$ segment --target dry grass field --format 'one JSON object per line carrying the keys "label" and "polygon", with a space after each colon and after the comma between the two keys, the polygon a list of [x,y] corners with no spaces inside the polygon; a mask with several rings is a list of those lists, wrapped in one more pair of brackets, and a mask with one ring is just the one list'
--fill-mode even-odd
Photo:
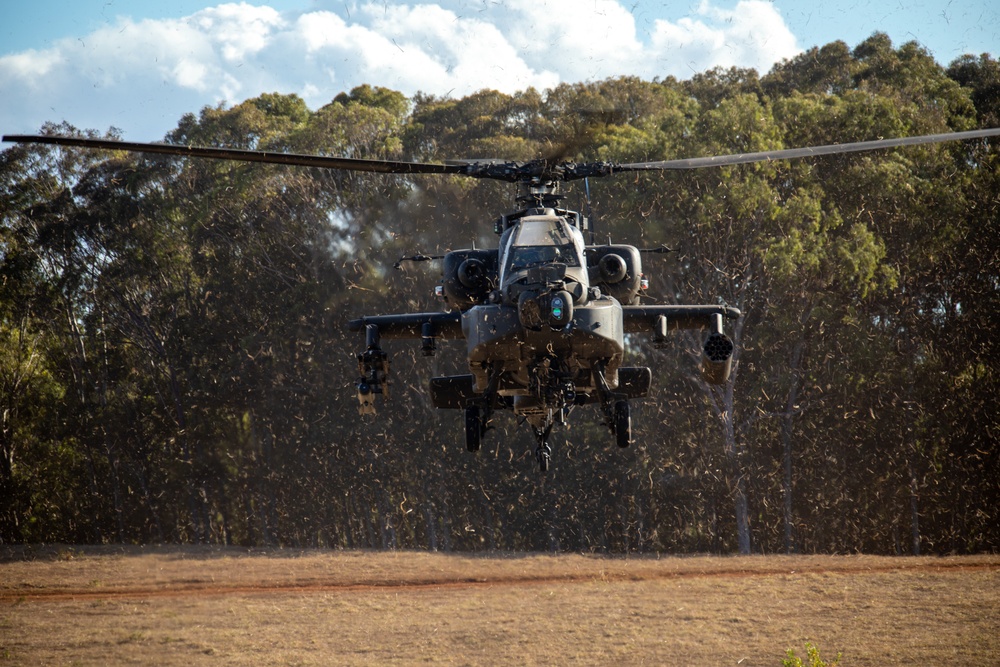
{"label": "dry grass field", "polygon": [[841,665],[1000,665],[1000,556],[899,558],[861,556],[643,557],[520,554],[458,555],[412,552],[293,551],[178,547],[126,548],[0,548],[0,664],[33,665],[157,664],[162,665],[561,665],[780,665],[789,647],[804,658],[806,641],[817,645],[825,661],[842,652]]}

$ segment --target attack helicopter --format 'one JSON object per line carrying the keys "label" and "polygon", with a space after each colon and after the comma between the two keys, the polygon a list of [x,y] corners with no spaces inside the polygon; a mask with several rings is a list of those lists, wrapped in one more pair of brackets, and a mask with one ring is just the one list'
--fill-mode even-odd
{"label": "attack helicopter", "polygon": [[469,374],[431,378],[429,392],[435,408],[464,410],[466,448],[477,452],[498,411],[510,411],[531,427],[537,442],[536,456],[541,472],[549,470],[552,454],[548,439],[555,425],[565,423],[574,407],[595,404],[619,448],[633,443],[630,400],[648,397],[653,379],[650,367],[623,367],[626,334],[648,334],[654,346],[665,346],[672,331],[690,329],[705,331],[701,365],[703,380],[716,386],[729,381],[735,344],[725,333],[725,322],[742,317],[739,309],[721,305],[647,305],[640,301],[647,287],[642,268],[640,248],[625,244],[594,244],[587,216],[560,206],[559,186],[564,182],[633,172],[693,169],[855,152],[999,136],[1000,128],[727,155],[637,163],[582,162],[542,159],[520,162],[497,160],[462,160],[439,163],[365,159],[41,135],[8,135],[2,141],[43,144],[405,175],[452,175],[509,182],[520,188],[520,209],[497,217],[493,227],[500,240],[496,249],[455,249],[440,257],[414,256],[410,260],[440,259],[443,273],[435,291],[447,307],[444,311],[363,316],[349,321],[349,329],[364,335],[364,348],[358,355],[357,397],[361,414],[375,414],[379,400],[387,398],[390,379],[390,356],[381,346],[381,339],[419,339],[423,356],[434,356],[438,340],[465,340]]}

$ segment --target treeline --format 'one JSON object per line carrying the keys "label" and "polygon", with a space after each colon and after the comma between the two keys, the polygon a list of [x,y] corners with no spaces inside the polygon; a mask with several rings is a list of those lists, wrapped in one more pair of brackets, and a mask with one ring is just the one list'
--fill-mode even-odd
{"label": "treeline", "polygon": [[[431,375],[463,372],[463,346],[444,342],[433,359],[420,356],[417,344],[390,343],[395,372],[391,400],[375,418],[359,419],[353,386],[361,340],[345,331],[347,320],[360,315],[435,309],[436,266],[393,263],[402,255],[495,245],[492,219],[517,207],[511,186],[445,177],[400,177],[18,145],[3,150],[0,166],[0,542],[206,542],[227,544],[391,548],[703,552],[968,552],[1000,549],[1000,344],[1000,148],[996,141],[971,141],[869,153],[612,179],[566,188],[566,205],[593,214],[600,239],[681,249],[676,255],[646,257],[651,296],[668,303],[724,302],[746,313],[733,332],[739,351],[731,384],[716,390],[699,381],[695,339],[681,336],[665,351],[632,340],[630,364],[655,368],[655,397],[634,408],[636,446],[618,451],[595,411],[580,409],[554,439],[553,471],[537,473],[532,435],[505,414],[476,456],[465,452],[461,414],[433,410],[424,389]],[[522,159],[561,153],[580,160],[642,161],[753,151],[1000,126],[1000,64],[989,55],[965,56],[944,68],[916,43],[895,46],[878,33],[853,49],[838,41],[780,64],[764,77],[745,69],[713,70],[684,81],[622,78],[508,95],[486,90],[461,99],[414,97],[365,85],[312,112],[297,96],[273,94],[184,116],[166,139],[172,143],[427,161],[474,157]],[[45,133],[77,133],[66,124],[45,126]]]}

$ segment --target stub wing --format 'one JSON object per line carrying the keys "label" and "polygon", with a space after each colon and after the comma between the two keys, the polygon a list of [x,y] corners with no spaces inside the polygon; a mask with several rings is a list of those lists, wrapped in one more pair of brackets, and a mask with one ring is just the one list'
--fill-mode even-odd
{"label": "stub wing", "polygon": [[[660,316],[665,318],[667,331],[682,329],[705,329],[714,330],[720,320],[741,318],[739,309],[724,306],[704,305],[675,305],[671,306],[622,306],[624,333],[656,333]],[[431,327],[433,337],[445,339],[463,339],[461,311],[446,312],[414,313],[368,316],[352,320],[348,324],[349,331],[363,332],[367,325],[377,325],[380,336],[388,338],[420,338],[425,335],[425,325]]]}
{"label": "stub wing", "polygon": [[739,309],[725,306],[701,305],[676,305],[668,306],[651,305],[647,306],[622,306],[624,333],[648,333],[657,334],[664,321],[667,327],[662,330],[662,334],[679,329],[705,329],[716,331],[724,319],[738,319],[742,315]]}
{"label": "stub wing", "polygon": [[462,339],[461,312],[453,311],[451,312],[415,313],[368,316],[349,321],[348,326],[350,331],[364,331],[368,325],[377,325],[379,336],[386,338],[411,338],[416,339],[427,337],[446,339]]}

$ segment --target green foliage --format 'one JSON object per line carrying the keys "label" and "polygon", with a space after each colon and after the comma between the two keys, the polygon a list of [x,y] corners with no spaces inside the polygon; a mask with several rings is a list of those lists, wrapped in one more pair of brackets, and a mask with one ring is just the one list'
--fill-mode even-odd
{"label": "green foliage", "polygon": [[793,649],[787,649],[786,658],[782,660],[782,667],[834,667],[839,664],[842,654],[838,653],[835,659],[829,663],[825,662],[821,659],[819,649],[808,641],[805,645],[806,651],[806,661],[796,655]]}
{"label": "green foliage", "polygon": [[975,108],[980,124],[986,127],[995,127],[1000,125],[1000,63],[991,54],[982,54],[978,56],[966,55],[955,60],[947,70],[948,77],[970,92],[969,96]]}
{"label": "green foliage", "polygon": [[381,87],[374,87],[367,84],[352,89],[349,94],[341,93],[334,98],[334,102],[346,106],[353,104],[358,104],[365,107],[382,109],[395,118],[401,119],[408,113],[410,105],[406,97],[397,91]]}

